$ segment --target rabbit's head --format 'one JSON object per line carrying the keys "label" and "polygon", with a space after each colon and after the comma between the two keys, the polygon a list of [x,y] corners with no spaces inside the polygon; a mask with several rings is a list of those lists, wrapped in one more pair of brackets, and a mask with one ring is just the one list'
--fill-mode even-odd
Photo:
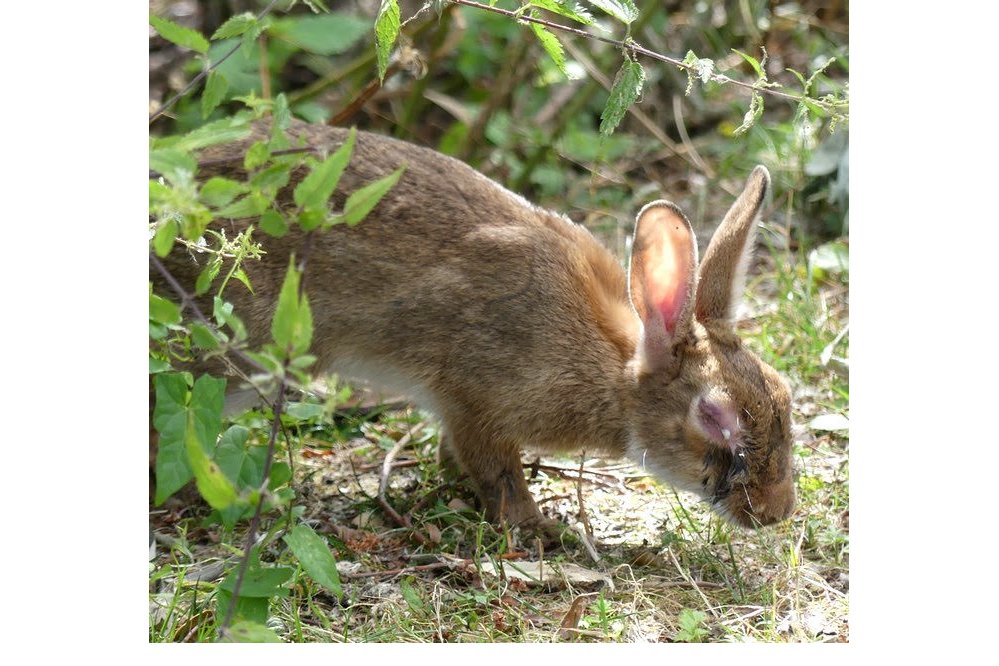
{"label": "rabbit's head", "polygon": [[742,290],[759,212],[770,181],[766,168],[759,166],[715,233],[699,267],[693,228],[678,207],[667,201],[652,202],[639,213],[632,252],[629,287],[632,304],[643,325],[633,366],[636,375],[630,455],[677,487],[700,494],[719,514],[740,525],[751,527],[774,523],[789,517],[795,506],[795,493],[791,460],[790,391],[779,374],[743,345],[731,323]]}

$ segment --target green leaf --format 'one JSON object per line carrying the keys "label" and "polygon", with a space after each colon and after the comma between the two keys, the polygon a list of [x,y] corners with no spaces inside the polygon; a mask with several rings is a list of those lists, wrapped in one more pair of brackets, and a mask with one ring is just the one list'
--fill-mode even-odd
{"label": "green leaf", "polygon": [[159,225],[156,231],[153,241],[154,252],[161,258],[167,256],[172,248],[179,229],[176,219],[168,219]]}
{"label": "green leaf", "polygon": [[216,278],[220,271],[221,267],[221,258],[215,257],[199,274],[195,284],[195,295],[201,295],[207,292],[211,285],[212,281]]}
{"label": "green leaf", "polygon": [[155,466],[156,486],[154,502],[159,505],[188,482],[193,476],[187,461],[184,440],[187,414],[188,388],[187,378],[184,373],[158,373],[154,379],[155,399],[155,406],[153,414],[153,424],[160,436],[158,444]]}
{"label": "green leaf", "polygon": [[219,348],[219,342],[214,333],[210,328],[199,322],[195,322],[190,325],[191,338],[193,343],[202,349],[211,350]]}
{"label": "green leaf", "polygon": [[570,9],[568,0],[529,0],[528,5],[546,10],[551,12],[571,19],[579,23],[586,25],[594,25],[594,20],[587,10],[574,3]]}
{"label": "green leaf", "polygon": [[244,167],[247,171],[251,171],[266,163],[271,158],[270,148],[267,141],[258,141],[253,143],[246,153],[244,159]]}
{"label": "green leaf", "polygon": [[247,447],[250,432],[247,428],[234,424],[223,433],[215,450],[214,460],[230,480],[240,488],[259,488],[263,482],[263,472],[266,455],[266,447],[260,446]]}
{"label": "green leaf", "polygon": [[233,505],[238,498],[238,494],[232,484],[215,462],[210,459],[205,452],[205,442],[201,438],[200,433],[201,429],[196,419],[195,410],[191,409],[188,413],[188,425],[185,438],[186,451],[188,456],[188,460],[195,478],[198,489],[201,495],[209,505],[218,510],[223,510]]}
{"label": "green leaf", "polygon": [[400,30],[400,11],[396,0],[382,0],[376,20],[375,26],[376,48],[379,79],[383,81],[386,73],[392,51]]}
{"label": "green leaf", "polygon": [[409,580],[403,579],[400,583],[400,590],[403,597],[411,609],[419,614],[425,611],[426,606],[418,591],[413,587]]}
{"label": "green leaf", "polygon": [[[535,23],[531,23],[530,26],[532,30],[538,38],[542,46],[554,62],[563,75],[567,76],[565,57],[562,45],[556,36],[544,27]],[[532,16],[536,13],[532,12]]]}
{"label": "green leaf", "polygon": [[299,524],[289,533],[282,537],[310,577],[338,598],[342,598],[343,592],[334,558],[326,542],[308,525]]}
{"label": "green leaf", "polygon": [[265,233],[278,238],[282,237],[287,234],[289,228],[285,218],[275,209],[271,208],[262,214],[259,221],[259,226]]}
{"label": "green leaf", "polygon": [[733,48],[732,50],[743,58],[746,62],[750,64],[757,74],[760,79],[766,80],[766,75],[759,61],[752,56]]}
{"label": "green leaf", "polygon": [[293,196],[296,205],[303,209],[326,210],[330,198],[335,190],[352,154],[356,140],[356,129],[352,128],[345,142],[330,156],[315,166],[307,176],[296,186]]}
{"label": "green leaf", "polygon": [[253,191],[242,198],[218,211],[218,217],[233,219],[240,219],[258,217],[271,206],[271,201],[263,192]]}
{"label": "green leaf", "polygon": [[181,311],[180,307],[170,301],[151,293],[149,296],[149,319],[167,325],[174,325],[180,323],[181,319]]}
{"label": "green leaf", "polygon": [[754,90],[752,94],[750,107],[745,114],[743,122],[739,127],[734,130],[735,135],[741,134],[749,130],[762,115],[764,110],[764,101],[762,95],[758,92]]}
{"label": "green leaf", "polygon": [[281,39],[303,50],[322,56],[336,55],[346,52],[367,36],[370,29],[370,23],[353,15],[345,13],[332,13],[327,15],[286,18],[275,20],[270,33],[274,38]]}
{"label": "green leaf", "polygon": [[291,114],[287,96],[283,93],[279,93],[274,100],[272,111],[273,119],[273,128],[274,132],[283,131],[289,127],[291,119]]}
{"label": "green leaf", "polygon": [[223,100],[229,87],[228,81],[223,74],[216,70],[209,72],[201,100],[201,108],[202,118],[206,119]]}
{"label": "green leaf", "polygon": [[193,156],[182,150],[171,148],[151,150],[149,154],[149,168],[163,175],[166,180],[175,184],[179,178],[179,173],[183,172],[192,176],[197,172],[197,162]]}
{"label": "green leaf", "polygon": [[190,49],[202,54],[206,54],[209,48],[209,42],[201,33],[195,30],[181,26],[169,20],[152,15],[149,18],[149,22],[163,38],[179,46]]}
{"label": "green leaf", "polygon": [[632,0],[587,0],[588,3],[600,9],[606,13],[629,25],[639,17],[639,11]]}
{"label": "green leaf", "polygon": [[248,621],[241,621],[233,624],[226,630],[226,639],[233,642],[248,643],[283,643],[282,639],[269,628],[261,624]]}
{"label": "green leaf", "polygon": [[249,12],[246,12],[232,17],[223,23],[212,35],[212,40],[220,40],[241,35],[257,23],[255,15]]}
{"label": "green leaf", "polygon": [[325,409],[323,405],[314,403],[289,401],[287,404],[284,413],[288,416],[298,420],[311,420],[323,416]]}
{"label": "green leaf", "polygon": [[403,166],[390,174],[360,188],[349,195],[346,201],[341,219],[349,225],[355,225],[365,218],[378,203],[395,185],[407,167]]}
{"label": "green leaf", "polygon": [[688,609],[682,609],[679,614],[678,619],[681,629],[674,636],[674,641],[681,642],[702,642],[708,635],[709,631],[703,626],[707,617],[705,613]]}
{"label": "green leaf", "polygon": [[180,151],[191,151],[221,143],[236,142],[246,137],[250,132],[249,122],[250,118],[244,115],[217,120],[205,124],[184,135],[153,139],[153,149],[163,149],[170,148]]}
{"label": "green leaf", "polygon": [[[287,567],[263,567],[258,564],[251,564],[244,577],[239,592],[239,597],[254,598],[268,598],[276,596],[283,597],[288,595],[289,589],[280,587],[291,578],[294,573],[294,569]],[[219,584],[220,588],[230,593],[234,591],[238,570],[238,566]]]}
{"label": "green leaf", "polygon": [[290,179],[291,168],[295,165],[290,162],[277,162],[257,172],[250,181],[250,185],[269,194],[275,194],[281,189],[287,185]]}
{"label": "green leaf", "polygon": [[204,183],[199,194],[200,200],[205,204],[215,208],[221,208],[228,205],[239,195],[246,191],[246,184],[222,177],[213,177]]}
{"label": "green leaf", "polygon": [[638,62],[626,57],[616,76],[605,107],[601,115],[600,133],[605,136],[612,134],[630,107],[640,95],[644,82],[645,75],[644,70]]}
{"label": "green leaf", "polygon": [[171,367],[168,361],[156,357],[150,354],[149,359],[149,374],[156,374],[165,372],[170,370]]}
{"label": "green leaf", "polygon": [[294,354],[299,354],[307,350],[311,343],[312,333],[312,317],[307,296],[303,294],[300,299],[298,293],[301,275],[294,265],[294,257],[292,257],[281,289],[271,327],[272,337],[279,347]]}

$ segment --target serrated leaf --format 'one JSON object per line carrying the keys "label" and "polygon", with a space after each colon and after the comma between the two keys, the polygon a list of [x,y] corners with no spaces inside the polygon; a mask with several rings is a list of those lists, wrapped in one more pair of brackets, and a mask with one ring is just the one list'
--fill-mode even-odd
{"label": "serrated leaf", "polygon": [[248,621],[235,622],[226,630],[225,635],[226,639],[233,642],[248,643],[283,643],[282,639],[269,628],[264,625]]}
{"label": "serrated leaf", "polygon": [[190,49],[202,54],[208,53],[209,42],[201,33],[196,30],[179,25],[167,19],[152,15],[149,18],[149,22],[163,38],[179,46]]}
{"label": "serrated leaf", "polygon": [[245,286],[250,293],[253,294],[255,293],[252,286],[248,276],[243,268],[238,268],[232,275],[235,279]]}
{"label": "serrated leaf", "polygon": [[161,174],[168,181],[176,183],[180,177],[181,172],[193,176],[197,171],[197,162],[193,156],[182,150],[174,148],[152,149],[149,154],[149,168]]}
{"label": "serrated leaf", "polygon": [[283,131],[289,127],[291,119],[291,113],[287,97],[284,93],[280,93],[275,97],[272,109],[273,121],[273,128],[275,132],[279,130]]}
{"label": "serrated leaf", "polygon": [[200,200],[207,205],[216,208],[220,208],[229,204],[239,195],[246,191],[246,184],[222,177],[213,177],[204,183],[201,188],[199,194]]}
{"label": "serrated leaf", "polygon": [[356,129],[352,127],[345,142],[330,156],[315,166],[305,178],[296,186],[293,195],[296,205],[303,209],[310,210],[326,210],[329,200],[335,190],[352,154],[356,140]]}
{"label": "serrated leaf", "polygon": [[556,36],[541,25],[531,23],[530,26],[532,30],[538,38],[542,46],[551,58],[562,74],[567,76],[565,57],[562,45]]}
{"label": "serrated leaf", "polygon": [[381,0],[380,6],[375,25],[376,49],[379,79],[383,81],[387,70],[391,54],[400,30],[400,11],[396,0]]}
{"label": "serrated leaf", "polygon": [[267,141],[257,141],[250,146],[244,157],[244,167],[247,171],[251,171],[266,163],[271,157],[270,147]]}
{"label": "serrated leaf", "polygon": [[223,23],[212,35],[212,40],[220,40],[241,35],[258,22],[255,15],[250,12],[246,12],[232,17]]}
{"label": "serrated leaf", "polygon": [[288,231],[288,226],[282,214],[272,208],[261,215],[258,225],[265,233],[278,238],[283,237]]}
{"label": "serrated leaf", "polygon": [[157,229],[153,239],[153,247],[156,254],[161,258],[167,256],[172,248],[179,229],[176,219],[169,219],[161,223]]}
{"label": "serrated leaf", "polygon": [[211,350],[219,348],[219,342],[214,333],[210,328],[199,322],[195,322],[190,325],[191,340],[194,344],[203,349]]}
{"label": "serrated leaf", "polygon": [[221,268],[221,259],[214,258],[199,274],[195,284],[195,295],[201,295],[207,292],[210,287],[212,282],[217,276]]}
{"label": "serrated leaf", "polygon": [[297,354],[306,351],[311,343],[312,331],[312,317],[307,296],[303,294],[300,299],[298,294],[301,275],[294,265],[294,258],[292,256],[282,287],[271,325],[271,331],[274,341],[282,350]]}
{"label": "serrated leaf", "polygon": [[350,194],[346,200],[341,220],[350,225],[355,225],[365,218],[379,202],[395,185],[404,172],[406,167],[402,166],[387,176],[366,185]]}
{"label": "serrated leaf", "polygon": [[249,117],[239,117],[225,118],[207,123],[185,135],[154,139],[153,144],[154,148],[159,149],[170,148],[181,151],[191,151],[222,143],[237,142],[250,134]]}
{"label": "serrated leaf", "polygon": [[568,0],[529,0],[528,5],[549,11],[556,14],[569,18],[579,23],[586,25],[594,25],[594,20],[587,10],[574,3],[570,8]]}
{"label": "serrated leaf", "polygon": [[284,535],[283,539],[297,558],[302,567],[312,579],[339,598],[343,597],[343,592],[334,558],[326,542],[308,525],[299,524],[289,533]]}
{"label": "serrated leaf", "polygon": [[254,191],[235,202],[218,211],[218,217],[233,219],[241,219],[255,217],[259,216],[270,207],[272,202],[264,193]]}
{"label": "serrated leaf", "polygon": [[205,119],[216,109],[223,100],[229,87],[228,81],[222,73],[217,70],[214,70],[209,73],[202,95],[201,102],[201,108],[202,118]]}
{"label": "serrated leaf", "polygon": [[645,73],[641,65],[636,61],[626,58],[616,76],[605,107],[601,115],[600,133],[605,136],[613,133],[630,106],[638,99],[644,83]]}
{"label": "serrated leaf", "polygon": [[290,162],[277,162],[261,170],[252,177],[249,184],[253,187],[266,192],[270,194],[275,193],[287,185],[290,179],[291,170],[294,165]]}
{"label": "serrated leaf", "polygon": [[588,4],[592,5],[600,9],[606,13],[629,25],[639,17],[639,11],[632,0],[587,0]]}
{"label": "serrated leaf", "polygon": [[149,294],[149,319],[167,325],[171,325],[178,324],[181,320],[181,311],[179,306],[155,294]]}

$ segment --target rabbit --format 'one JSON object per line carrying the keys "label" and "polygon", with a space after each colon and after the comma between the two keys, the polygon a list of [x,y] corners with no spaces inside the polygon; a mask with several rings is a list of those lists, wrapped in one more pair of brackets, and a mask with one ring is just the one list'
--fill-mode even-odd
{"label": "rabbit", "polygon": [[[304,277],[314,319],[314,370],[368,380],[391,391],[402,391],[441,420],[440,460],[470,478],[490,521],[528,528],[553,524],[541,514],[526,484],[520,451],[600,453],[632,459],[675,487],[702,496],[720,516],[741,527],[759,527],[787,519],[796,505],[791,456],[790,391],[782,378],[739,340],[732,321],[743,287],[757,221],[771,179],[766,168],[758,165],[715,233],[700,263],[693,227],[677,205],[665,200],[651,202],[638,212],[628,272],[583,226],[534,205],[461,162],[427,148],[359,130],[352,158],[330,206],[338,210],[350,192],[405,165],[403,177],[360,224],[335,226],[312,237]],[[284,238],[258,236],[266,252],[261,259],[243,264],[255,293],[234,284],[227,292],[255,347],[269,341],[272,316],[291,253],[301,252],[304,234],[295,226]],[[243,141],[211,147],[202,152],[199,176],[243,177],[242,156],[253,141],[269,136],[265,121]],[[324,155],[341,145],[349,130],[292,121],[288,136]],[[201,267],[197,254],[175,248],[165,265],[190,290]],[[231,232],[255,223],[255,219],[217,221]],[[278,201],[290,206],[290,189],[305,173],[297,173]],[[151,270],[158,293],[169,294],[167,285]]]}

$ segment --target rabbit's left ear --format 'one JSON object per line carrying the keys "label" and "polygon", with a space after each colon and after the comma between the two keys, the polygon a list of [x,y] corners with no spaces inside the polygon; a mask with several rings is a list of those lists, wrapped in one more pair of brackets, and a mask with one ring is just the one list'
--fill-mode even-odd
{"label": "rabbit's left ear", "polygon": [[758,217],[770,183],[770,177],[766,168],[761,165],[754,168],[742,193],[735,202],[714,234],[701,264],[696,299],[696,318],[700,321],[717,320],[732,321],[744,289],[746,272],[752,251]]}
{"label": "rabbit's left ear", "polygon": [[629,291],[632,304],[643,324],[640,352],[645,371],[664,370],[679,360],[674,352],[675,343],[684,338],[690,328],[696,280],[697,250],[695,237],[689,222],[676,205],[666,201],[656,201],[645,206],[639,213],[633,243],[629,279]]}

